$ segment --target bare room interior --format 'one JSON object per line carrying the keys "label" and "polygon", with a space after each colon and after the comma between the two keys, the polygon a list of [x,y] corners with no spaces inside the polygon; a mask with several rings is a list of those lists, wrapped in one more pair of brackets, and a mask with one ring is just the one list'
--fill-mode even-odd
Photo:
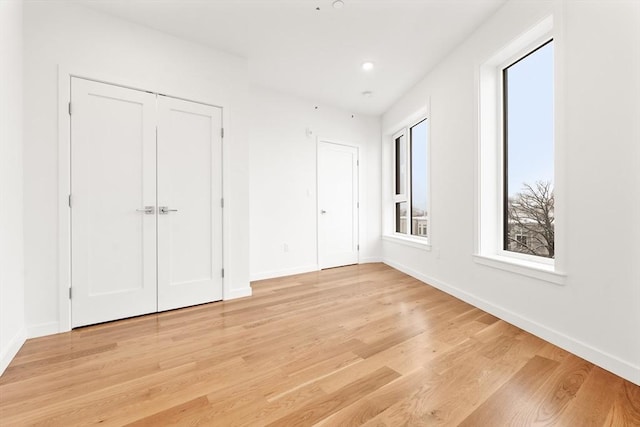
{"label": "bare room interior", "polygon": [[0,0],[0,425],[404,426],[458,425],[473,426],[640,426],[640,17],[639,0]]}

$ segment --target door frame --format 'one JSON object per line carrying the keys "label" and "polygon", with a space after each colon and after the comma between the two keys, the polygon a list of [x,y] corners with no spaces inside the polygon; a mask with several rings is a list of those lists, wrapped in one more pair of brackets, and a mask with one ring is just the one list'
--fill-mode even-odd
{"label": "door frame", "polygon": [[[163,91],[151,88],[145,88],[145,82],[141,80],[131,82],[127,76],[121,75],[105,75],[103,70],[96,69],[90,70],[79,66],[69,67],[59,63],[58,68],[58,190],[57,198],[58,208],[58,322],[37,326],[30,331],[29,336],[34,337],[70,331],[72,327],[71,316],[71,302],[70,293],[72,281],[71,272],[71,214],[69,197],[71,186],[71,116],[69,112],[69,106],[71,102],[71,78],[78,78],[134,90],[158,94],[186,101],[207,105],[221,109],[223,129],[225,125],[224,107],[215,103],[195,100],[169,94]],[[225,250],[228,246],[228,217],[222,209],[222,263],[224,271],[229,271],[228,259],[225,255]],[[223,135],[222,142],[222,197],[229,193],[226,190],[226,160],[225,139]],[[230,293],[228,281],[223,276],[222,281],[222,297],[224,301]],[[117,81],[130,83],[113,83]]]}
{"label": "door frame", "polygon": [[360,203],[360,183],[361,179],[360,172],[360,149],[359,145],[339,141],[329,138],[324,138],[319,136],[316,140],[316,262],[318,270],[322,270],[320,259],[320,215],[319,211],[320,185],[319,152],[321,143],[326,143],[343,146],[355,149],[356,153],[357,169],[357,179],[355,195],[356,202],[358,206],[356,218],[357,218],[356,228],[355,232],[356,236],[356,241],[358,246],[357,255],[357,264],[360,264],[361,260],[359,246],[360,248],[360,224],[361,218],[359,205]]}

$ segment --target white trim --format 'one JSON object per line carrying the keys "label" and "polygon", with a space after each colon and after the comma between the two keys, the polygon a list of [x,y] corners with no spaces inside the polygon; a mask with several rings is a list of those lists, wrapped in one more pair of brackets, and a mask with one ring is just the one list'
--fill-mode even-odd
{"label": "white trim", "polygon": [[35,338],[48,335],[56,334],[60,332],[66,332],[61,330],[58,322],[46,322],[48,323],[43,323],[27,327],[27,334],[28,338]]}
{"label": "white trim", "polygon": [[624,360],[553,329],[483,299],[479,298],[474,295],[429,276],[423,274],[403,265],[385,260],[386,264],[425,283],[476,307],[555,345],[630,381],[640,386],[640,366]]}
{"label": "white trim", "polygon": [[567,247],[565,238],[567,227],[565,211],[566,201],[566,173],[567,169],[566,154],[566,133],[565,129],[566,121],[565,93],[567,88],[565,66],[565,23],[564,19],[567,2],[563,1],[556,3],[553,14],[553,28],[552,32],[554,43],[554,69],[555,73],[554,80],[554,176],[554,265],[556,271],[566,271]]}
{"label": "white trim", "polygon": [[422,238],[395,233],[382,236],[383,241],[385,241],[412,247],[426,251],[430,251],[432,247],[428,240],[424,238]]}
{"label": "white trim", "polygon": [[[554,192],[562,199],[564,183],[563,174],[564,169],[563,156],[563,129],[559,129],[563,116],[563,85],[558,83],[563,81],[564,69],[562,65],[562,34],[557,30],[556,15],[562,15],[561,10],[556,10],[519,35],[477,67],[475,80],[477,97],[476,108],[477,143],[476,148],[476,171],[474,237],[475,260],[482,264],[560,284],[564,283],[565,275],[561,271],[564,256],[562,239],[556,239],[556,258],[561,260],[525,255],[503,250],[503,189],[502,96],[502,69],[552,39],[554,43]],[[563,204],[561,199],[554,211],[556,229],[563,229]],[[560,230],[560,237],[564,236]]]}
{"label": "white trim", "polygon": [[407,128],[409,123],[417,124],[422,118],[429,118],[431,113],[430,108],[430,96],[425,104],[421,107],[401,120],[392,125],[388,126],[383,130],[382,134],[389,136],[398,133],[398,129]]}
{"label": "white trim", "polygon": [[[320,271],[319,265],[308,265],[306,266],[302,266],[280,270],[276,270],[257,273],[252,275],[250,279],[251,282],[269,279],[285,277],[293,275],[301,274]],[[358,265],[363,264],[378,263],[382,263],[383,261],[382,257],[369,257],[365,258],[360,258]]]}
{"label": "white trim", "polygon": [[378,263],[382,263],[383,261],[382,257],[366,257],[368,258],[363,258],[361,259],[359,264],[365,264]]}
{"label": "white trim", "polygon": [[320,270],[319,266],[317,264],[313,265],[309,265],[297,267],[290,268],[281,270],[275,270],[257,273],[252,275],[250,279],[251,282],[256,281],[283,277],[300,274],[318,271]]}
{"label": "white trim", "polygon": [[514,263],[518,263],[519,261],[523,261],[530,264],[539,265],[541,269],[546,269],[547,266],[552,267],[556,264],[554,258],[550,258],[524,253],[499,249],[495,255],[498,257],[509,258],[514,260]]}
{"label": "white trim", "polygon": [[69,297],[69,289],[71,282],[71,228],[70,224],[71,218],[70,209],[68,205],[68,196],[70,192],[70,151],[71,139],[70,128],[71,124],[68,106],[71,101],[71,71],[59,64],[58,69],[58,328],[56,332],[71,331],[71,303]]}
{"label": "white trim", "polygon": [[25,328],[21,328],[14,336],[9,342],[6,347],[2,349],[2,354],[0,357],[0,375],[2,375],[13,359],[21,348],[25,342],[27,336]]}
{"label": "white trim", "polygon": [[236,299],[241,298],[248,297],[252,296],[252,289],[250,286],[248,287],[237,289],[233,289],[229,292],[225,294],[224,299],[224,301],[227,301]]}
{"label": "white trim", "polygon": [[[426,241],[430,248],[432,240],[432,226],[433,220],[432,197],[432,182],[433,178],[432,169],[432,127],[433,122],[431,116],[431,97],[427,97],[427,114],[425,114],[424,120],[427,126],[426,139],[427,137],[426,146],[426,152],[427,160],[426,165],[427,183],[426,187],[427,217],[427,230]],[[421,122],[417,122],[412,126],[408,127],[409,134],[411,132],[411,128]],[[411,222],[413,223],[413,217]]]}
{"label": "white trim", "polygon": [[485,63],[498,67],[528,50],[530,48],[532,49],[540,41],[546,38],[551,38],[558,25],[554,22],[557,11],[546,15],[525,31],[517,35],[504,46],[496,51]]}
{"label": "white trim", "polygon": [[[553,32],[553,17],[549,16],[540,23],[540,28],[534,28],[519,38],[509,47],[524,46],[515,51],[508,57],[501,62],[497,67],[501,73],[505,69],[510,67],[554,39]],[[522,38],[526,38],[530,35],[535,38],[525,44],[521,45],[517,42]],[[546,27],[546,32],[542,33],[540,32]]]}
{"label": "white trim", "polygon": [[518,274],[533,278],[560,285],[564,285],[566,281],[566,274],[555,271],[553,265],[545,264],[533,261],[529,261],[506,256],[494,255],[488,255],[476,254],[472,256],[476,263],[486,266]]}
{"label": "white trim", "polygon": [[220,176],[221,194],[220,194],[222,206],[221,211],[221,236],[222,240],[221,257],[222,270],[228,274],[222,276],[222,299],[224,302],[226,294],[231,294],[230,281],[227,277],[230,277],[231,270],[228,264],[228,257],[225,250],[229,248],[228,236],[229,224],[229,215],[225,215],[225,211],[230,209],[230,204],[226,197],[226,181],[225,176],[227,169],[224,165],[228,164],[226,158],[227,154],[225,148],[225,140],[227,132],[225,128],[225,108],[220,107],[221,130],[222,134],[220,144],[221,166]]}

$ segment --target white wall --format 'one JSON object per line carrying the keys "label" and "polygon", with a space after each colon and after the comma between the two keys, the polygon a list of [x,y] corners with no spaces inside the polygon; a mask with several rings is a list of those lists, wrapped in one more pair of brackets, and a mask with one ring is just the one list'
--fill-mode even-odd
{"label": "white wall", "polygon": [[[352,119],[351,113],[262,88],[252,87],[250,91],[251,97],[250,138],[250,193],[251,279],[255,280],[317,270],[317,261],[316,156],[317,138],[359,146],[360,169],[360,262],[380,261],[380,118],[376,117],[355,115]],[[313,136],[307,136],[306,129],[313,131]],[[288,252],[283,248],[288,244]]]}
{"label": "white wall", "polygon": [[64,195],[58,194],[58,95],[66,99],[67,93],[58,94],[58,66],[72,73],[223,106],[225,133],[224,185],[225,197],[225,298],[250,295],[249,279],[248,216],[248,140],[246,126],[248,86],[246,60],[223,53],[68,3],[56,2],[30,2],[25,5],[24,37],[25,53],[24,85],[25,89],[24,168],[26,300],[26,320],[30,336],[59,332],[61,325],[57,322],[65,313],[59,313],[58,252],[58,203],[64,203]]}
{"label": "white wall", "polygon": [[[565,227],[558,243],[558,262],[567,273],[566,284],[561,286],[478,264],[473,262],[476,173],[476,78],[478,66],[523,32],[533,26],[552,9],[552,2],[511,1],[395,104],[383,117],[383,136],[392,133],[398,122],[421,107],[431,96],[432,190],[432,251],[428,252],[387,241],[383,241],[383,255],[386,262],[474,304],[639,384],[640,381],[640,191],[640,3],[633,1],[565,1],[556,46],[562,53],[565,76],[564,89],[565,103],[564,138],[558,141],[561,156],[557,158],[558,182],[565,185],[557,191],[564,218],[557,218]],[[390,186],[388,138],[384,137],[384,207],[389,203]]]}
{"label": "white wall", "polygon": [[22,147],[23,104],[22,83],[22,50],[23,6],[21,1],[0,1],[0,375],[25,341],[26,334],[24,316],[23,232],[23,224]]}

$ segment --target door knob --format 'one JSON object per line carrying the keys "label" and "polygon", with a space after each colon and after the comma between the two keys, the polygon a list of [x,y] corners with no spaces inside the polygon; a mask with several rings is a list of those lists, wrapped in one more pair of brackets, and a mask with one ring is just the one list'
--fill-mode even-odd
{"label": "door knob", "polygon": [[167,206],[159,206],[159,214],[167,214],[170,212],[178,212],[178,210],[176,209],[169,209],[169,207]]}
{"label": "door knob", "polygon": [[137,212],[143,212],[148,215],[156,213],[155,212],[155,207],[153,206],[145,206],[144,209],[136,209]]}

